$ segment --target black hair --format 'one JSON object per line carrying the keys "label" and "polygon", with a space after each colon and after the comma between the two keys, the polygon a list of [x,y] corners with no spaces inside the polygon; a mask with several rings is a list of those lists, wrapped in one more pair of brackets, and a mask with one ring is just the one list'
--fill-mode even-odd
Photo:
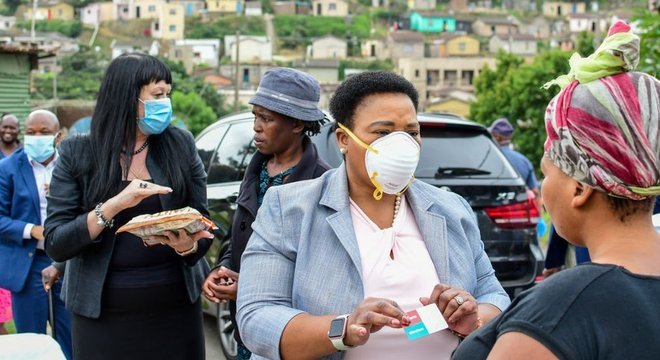
{"label": "black hair", "polygon": [[608,195],[607,198],[609,206],[616,214],[621,222],[624,223],[629,217],[638,213],[650,213],[655,203],[655,195],[642,200],[635,200],[616,197]]}
{"label": "black hair", "polygon": [[[90,193],[86,200],[93,204],[104,201],[119,192],[122,179],[126,178],[132,158],[131,151],[135,147],[138,112],[138,98],[143,87],[152,83],[164,81],[168,84],[172,84],[171,72],[165,63],[152,56],[136,53],[128,53],[118,57],[111,62],[106,71],[102,81],[91,123],[90,139],[91,153],[94,163],[91,173]],[[172,160],[187,152],[185,145],[177,142],[170,127],[163,134],[149,136],[149,149],[158,165],[174,190],[173,195],[185,199],[189,196],[183,163]],[[121,164],[125,164],[123,170]]]}
{"label": "black hair", "polygon": [[316,121],[306,121],[298,120],[291,118],[290,117],[291,120],[296,121],[301,121],[304,126],[302,134],[304,135],[311,136],[309,137],[319,134],[321,130],[321,127],[326,123],[327,119],[323,119]]}
{"label": "black hair", "polygon": [[330,101],[330,112],[336,122],[340,123],[350,129],[352,129],[353,123],[353,117],[358,106],[360,105],[364,98],[370,95],[382,93],[401,93],[407,95],[413,103],[416,110],[418,106],[418,93],[413,84],[401,76],[389,72],[379,71],[373,72],[365,72],[351,76],[342,83],[337,89]]}

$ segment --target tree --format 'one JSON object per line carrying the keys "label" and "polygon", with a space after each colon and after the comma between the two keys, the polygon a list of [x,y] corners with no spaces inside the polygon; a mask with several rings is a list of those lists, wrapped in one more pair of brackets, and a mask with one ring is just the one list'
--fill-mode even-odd
{"label": "tree", "polygon": [[[68,37],[75,38],[79,36],[82,30],[82,23],[77,20],[69,21],[57,19],[52,20],[43,20],[35,21],[35,30],[42,32],[58,32]],[[31,29],[31,21],[27,20],[17,22],[17,27],[24,29]]]}
{"label": "tree", "polygon": [[35,76],[35,81],[36,89],[35,98],[40,99],[50,99],[53,95],[53,77],[57,75],[57,94],[59,99],[95,100],[96,99],[103,75],[108,62],[101,53],[94,51],[87,47],[81,46],[81,50],[77,54],[59,59],[62,70],[56,75],[52,73],[42,74]]}
{"label": "tree", "polygon": [[181,62],[175,62],[166,58],[159,58],[169,66],[173,79],[173,90],[185,93],[194,93],[199,94],[204,101],[213,111],[218,116],[223,116],[233,111],[225,102],[224,97],[218,93],[210,84],[206,83],[201,78],[192,77],[187,74]]}
{"label": "tree", "polygon": [[22,0],[4,0],[3,2],[5,7],[7,8],[7,14],[5,15],[14,15],[17,9],[19,5],[20,6],[22,2]]}
{"label": "tree", "polygon": [[201,96],[193,92],[185,93],[178,91],[173,91],[171,96],[173,107],[174,115],[178,118],[183,120],[189,130],[195,135],[199,134],[202,130],[215,121],[217,117],[212,108],[208,106]]}
{"label": "tree", "polygon": [[640,61],[637,70],[648,73],[656,77],[660,74],[660,64],[657,62],[660,58],[660,15],[656,12],[645,10],[644,11],[640,11],[635,15],[634,19],[639,21],[639,28],[644,32],[641,34],[640,53]]}
{"label": "tree", "polygon": [[581,56],[586,57],[594,53],[595,51],[594,42],[595,38],[593,32],[583,31],[578,34],[577,39],[577,48],[576,50]]}
{"label": "tree", "polygon": [[551,51],[540,55],[530,64],[523,64],[522,59],[511,55],[502,53],[498,55],[497,66],[495,70],[485,69],[475,80],[475,91],[476,101],[470,106],[470,116],[473,120],[489,126],[495,119],[502,117],[508,118],[516,128],[513,141],[519,151],[527,156],[535,165],[539,164],[543,151],[543,145],[546,136],[545,131],[544,118],[546,107],[550,101],[558,92],[556,87],[546,90],[540,88],[544,83],[568,72],[568,59],[571,54],[559,51]]}

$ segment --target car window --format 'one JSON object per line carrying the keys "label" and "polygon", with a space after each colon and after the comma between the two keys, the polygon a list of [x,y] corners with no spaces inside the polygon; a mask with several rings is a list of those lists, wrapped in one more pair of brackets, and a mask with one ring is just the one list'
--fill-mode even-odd
{"label": "car window", "polygon": [[334,133],[332,125],[324,125],[321,129],[320,133],[311,137],[312,142],[316,145],[319,156],[328,163],[331,167],[338,167],[343,161],[343,157],[340,152],[338,147],[335,133]]}
{"label": "car window", "polygon": [[228,127],[229,126],[223,125],[224,126],[219,126],[205,133],[199,138],[196,140],[196,144],[198,151],[200,157],[204,165],[205,171],[208,171],[210,161],[213,155]]}
{"label": "car window", "polygon": [[[484,134],[440,127],[427,126],[422,128],[422,147],[419,164],[415,175],[419,178],[434,178],[439,169],[455,169],[452,177],[489,178],[514,178],[518,177],[517,173],[498,149],[496,144]],[[451,170],[448,170],[447,174],[451,174]]]}
{"label": "car window", "polygon": [[250,120],[249,122],[238,122],[231,125],[222,140],[212,160],[208,175],[208,184],[238,181],[242,180],[247,158],[251,158],[251,154],[255,153],[251,144],[254,135],[253,128],[253,124]]}

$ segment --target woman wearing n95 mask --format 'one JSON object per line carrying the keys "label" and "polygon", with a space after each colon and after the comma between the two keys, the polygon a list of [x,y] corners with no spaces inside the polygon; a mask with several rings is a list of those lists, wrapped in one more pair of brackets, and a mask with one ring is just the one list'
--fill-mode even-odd
{"label": "woman wearing n95 mask", "polygon": [[[267,193],[253,226],[254,231],[242,259],[242,270],[238,293],[238,324],[245,343],[255,358],[399,359],[405,356],[415,358],[449,358],[460,338],[493,318],[509,305],[509,299],[496,278],[482,244],[472,209],[458,196],[413,179],[421,146],[420,127],[416,115],[418,96],[412,84],[400,76],[384,72],[368,72],[350,77],[337,90],[329,106],[338,126],[336,133],[339,147],[345,158],[344,164],[317,179],[273,188]],[[403,329],[412,323],[405,313],[427,305],[436,306],[449,325],[449,329],[409,342]]]}

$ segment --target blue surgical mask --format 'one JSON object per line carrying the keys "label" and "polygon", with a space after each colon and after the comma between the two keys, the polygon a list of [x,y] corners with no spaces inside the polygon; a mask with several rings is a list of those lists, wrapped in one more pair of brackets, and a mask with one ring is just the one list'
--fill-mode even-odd
{"label": "blue surgical mask", "polygon": [[48,135],[36,136],[26,135],[24,138],[24,150],[27,155],[32,159],[40,163],[42,163],[49,159],[55,152],[54,141],[55,143],[55,135]]}
{"label": "blue surgical mask", "polygon": [[160,134],[165,131],[171,122],[172,118],[172,107],[170,98],[164,98],[162,99],[144,100],[137,99],[144,104],[144,109],[145,117],[138,119],[138,126],[142,133],[146,135],[153,135]]}

